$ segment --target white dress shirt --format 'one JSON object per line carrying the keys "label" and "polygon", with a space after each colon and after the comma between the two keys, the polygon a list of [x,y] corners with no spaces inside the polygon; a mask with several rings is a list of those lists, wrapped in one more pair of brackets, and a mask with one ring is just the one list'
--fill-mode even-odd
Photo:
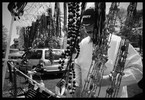
{"label": "white dress shirt", "polygon": [[[118,97],[128,97],[127,89],[127,85],[128,85],[139,82],[141,80],[142,76],[142,59],[140,55],[138,53],[133,47],[131,44],[129,44],[128,53],[126,60],[124,72],[125,74],[122,78],[122,79],[119,92],[118,95]],[[80,42],[80,52],[78,57],[75,61],[76,64],[80,66],[80,67],[77,73],[76,80],[79,79],[80,76],[78,75],[81,75],[81,80],[82,87],[84,84],[84,80],[86,79],[90,65],[91,65],[92,57],[93,48],[93,44],[94,43],[90,42],[90,38],[89,36],[85,38]],[[108,50],[108,60],[105,64],[107,68],[106,69],[104,72],[104,75],[108,75],[113,69],[114,65],[118,50],[121,39],[119,36],[113,35],[112,35],[110,44],[110,48]],[[106,88],[107,90],[108,86],[103,86],[105,87],[101,87],[101,89],[99,97],[105,97],[106,93]],[[79,83],[81,82],[77,81],[78,84],[81,84]]]}

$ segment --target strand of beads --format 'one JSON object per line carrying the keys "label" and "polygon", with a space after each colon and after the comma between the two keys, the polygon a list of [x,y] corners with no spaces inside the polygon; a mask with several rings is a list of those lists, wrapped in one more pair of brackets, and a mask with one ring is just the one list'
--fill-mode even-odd
{"label": "strand of beads", "polygon": [[75,20],[76,22],[75,17],[75,8],[74,10],[72,6],[76,7],[75,6],[75,4],[73,3],[68,3],[68,13],[69,11],[68,20],[68,32],[67,36],[68,34],[67,39],[67,47],[64,53],[62,53],[62,55],[59,61],[59,63],[62,65],[58,68],[60,69],[63,68],[64,63],[65,63],[64,59],[69,58],[71,57],[73,53],[73,49],[76,47],[74,45],[75,41],[75,37],[74,39],[75,35],[75,26],[76,28],[75,24]]}
{"label": "strand of beads", "polygon": [[67,57],[68,61],[66,71],[66,72],[63,77],[66,81],[66,86],[69,91],[70,94],[73,94],[74,93],[76,88],[74,87],[76,87],[75,82],[76,84],[75,79],[74,63],[74,62],[72,57],[75,52],[76,49],[79,53],[79,46],[77,45],[79,41],[78,39],[80,38],[79,35],[79,19],[80,21],[79,15],[80,17],[79,12],[79,2],[69,2],[68,5],[68,13],[69,11],[68,18],[68,26],[67,47],[64,53],[62,53],[62,57],[60,58],[60,62],[58,62],[62,65],[59,67],[60,69],[63,68],[65,61],[64,61]]}
{"label": "strand of beads", "polygon": [[[75,53],[74,52],[76,49],[77,38],[79,34],[78,29],[77,23],[79,15],[78,10],[79,12],[79,3],[75,2],[71,2],[73,3],[69,3],[68,8],[69,6],[68,10],[69,10],[68,29],[68,40],[69,42],[67,43],[70,43],[67,49],[70,50],[70,56],[73,57],[71,56]],[[70,62],[70,66],[68,68],[68,79],[67,86],[70,94],[74,94],[76,89],[76,87],[75,82],[76,84],[75,78],[74,63],[75,62],[71,59],[73,58],[69,59],[73,61]]]}
{"label": "strand of beads", "polygon": [[80,29],[81,21],[81,17],[79,13],[80,9],[79,8],[79,3],[77,3],[76,8],[76,16],[77,20],[76,25],[76,32],[78,35],[76,38],[76,49],[77,53],[76,58],[78,57],[80,50],[79,44],[80,38]]}

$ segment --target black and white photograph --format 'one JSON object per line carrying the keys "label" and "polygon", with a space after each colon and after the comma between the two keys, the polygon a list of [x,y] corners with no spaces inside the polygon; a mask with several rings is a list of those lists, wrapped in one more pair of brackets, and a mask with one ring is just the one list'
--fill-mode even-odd
{"label": "black and white photograph", "polygon": [[2,90],[2,98],[142,98],[143,96],[143,2],[51,2],[2,2]]}

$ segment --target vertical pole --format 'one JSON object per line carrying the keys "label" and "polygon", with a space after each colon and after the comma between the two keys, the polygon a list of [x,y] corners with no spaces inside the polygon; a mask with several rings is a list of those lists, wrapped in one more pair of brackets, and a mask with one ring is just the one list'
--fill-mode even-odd
{"label": "vertical pole", "polygon": [[5,77],[7,66],[8,57],[10,48],[10,44],[11,40],[12,31],[14,20],[14,16],[12,16],[11,21],[9,34],[7,38],[8,43],[7,44],[6,52],[5,59],[3,67],[2,76],[2,91],[4,86]]}
{"label": "vertical pole", "polygon": [[64,29],[66,32],[65,27],[66,29],[67,17],[67,11],[66,2],[64,2],[64,8],[63,6],[64,10]]}
{"label": "vertical pole", "polygon": [[[59,39],[62,38],[61,29],[61,19],[59,15],[59,31],[60,35]],[[61,43],[60,49],[62,49],[62,45]],[[60,44],[60,41],[59,42]]]}
{"label": "vertical pole", "polygon": [[66,24],[67,26],[67,4],[68,3],[64,2],[64,35],[63,44],[63,48],[67,47],[66,46],[66,41],[67,29]]}
{"label": "vertical pole", "polygon": [[139,35],[140,39],[140,44],[139,42],[140,46],[140,55],[142,52],[141,53],[142,49],[142,37],[143,36]]}
{"label": "vertical pole", "polygon": [[13,85],[14,87],[14,98],[18,97],[17,96],[17,80],[16,69],[14,67],[13,69],[14,73],[13,71],[14,77]]}

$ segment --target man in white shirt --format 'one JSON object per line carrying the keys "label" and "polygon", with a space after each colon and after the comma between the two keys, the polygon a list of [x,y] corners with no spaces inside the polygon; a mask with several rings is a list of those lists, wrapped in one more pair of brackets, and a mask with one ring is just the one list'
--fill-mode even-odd
{"label": "man in white shirt", "polygon": [[[80,96],[82,89],[84,85],[85,81],[87,77],[88,71],[91,64],[92,58],[93,48],[93,44],[92,40],[94,23],[94,9],[92,8],[88,8],[88,9],[84,11],[83,18],[82,16],[83,20],[82,23],[85,25],[84,30],[85,28],[85,32],[87,32],[88,36],[81,41],[79,45],[80,45],[80,52],[78,57],[75,61],[75,65],[76,79],[75,79],[77,83],[78,88],[76,91],[76,95],[79,96]],[[138,83],[142,78],[143,70],[142,72],[143,67],[142,63],[142,59],[141,57],[131,44],[129,44],[127,57],[126,60],[124,68],[124,74],[122,77],[121,83],[120,85],[119,92],[117,97],[128,97],[127,88],[127,86],[136,83]],[[112,35],[110,45],[109,43],[110,47],[108,50],[108,60],[105,64],[106,68],[104,71],[103,78],[101,84],[101,88],[100,93],[98,97],[102,97],[105,98],[107,88],[111,85],[111,82],[109,76],[110,73],[113,69],[119,46],[121,39],[121,37],[114,35]],[[97,91],[98,93],[98,90]]]}

